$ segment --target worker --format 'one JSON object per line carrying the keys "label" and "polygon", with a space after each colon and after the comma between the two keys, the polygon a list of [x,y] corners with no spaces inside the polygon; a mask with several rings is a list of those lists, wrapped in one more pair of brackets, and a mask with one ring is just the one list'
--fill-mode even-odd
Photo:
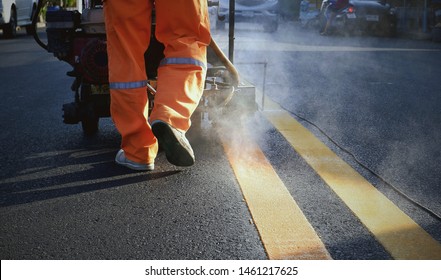
{"label": "worker", "polygon": [[326,24],[324,28],[320,34],[323,35],[328,35],[328,30],[331,25],[333,20],[342,9],[349,5],[349,0],[337,0],[335,1],[329,1],[331,2],[327,8],[325,12],[326,13],[327,13],[329,9],[329,13],[327,16],[327,20]]}
{"label": "worker", "polygon": [[[106,29],[109,72],[109,85],[111,97],[110,107],[112,119],[121,136],[121,147],[115,158],[116,163],[135,170],[154,170],[154,162],[158,152],[158,145],[164,150],[168,161],[175,166],[192,166],[195,161],[194,152],[185,135],[191,125],[190,118],[199,103],[203,91],[207,64],[206,48],[211,41],[207,0],[103,0]],[[154,106],[149,119],[148,112],[147,81],[144,54],[149,45],[153,7],[156,13],[156,39],[164,45],[164,57],[158,69],[157,86],[154,102]]]}

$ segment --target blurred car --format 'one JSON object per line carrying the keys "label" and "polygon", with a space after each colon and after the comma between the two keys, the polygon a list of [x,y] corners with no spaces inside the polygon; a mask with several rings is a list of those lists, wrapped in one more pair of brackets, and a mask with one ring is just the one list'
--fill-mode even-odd
{"label": "blurred car", "polygon": [[[278,0],[235,0],[235,22],[250,22],[262,24],[265,31],[268,32],[275,32],[278,28],[279,9],[279,5]],[[229,23],[229,0],[219,0],[219,5],[217,13],[216,28],[219,29],[225,29],[225,23]]]}
{"label": "blurred car", "polygon": [[[387,0],[350,0],[349,5],[342,9],[334,20],[333,26],[337,31],[347,33],[363,32],[378,35],[392,37],[396,35],[397,29],[397,18],[396,9],[389,4]],[[323,0],[320,13],[323,22],[325,20],[326,10],[332,0]]]}
{"label": "blurred car", "polygon": [[12,38],[16,36],[16,31],[17,27],[21,26],[25,27],[28,34],[32,34],[32,17],[36,10],[37,6],[37,0],[0,0],[0,27],[3,31],[3,35],[7,38]]}

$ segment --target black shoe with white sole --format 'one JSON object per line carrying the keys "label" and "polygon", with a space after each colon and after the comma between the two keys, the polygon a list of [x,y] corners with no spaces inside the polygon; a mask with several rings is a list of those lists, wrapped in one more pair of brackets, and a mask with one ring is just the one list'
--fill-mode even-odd
{"label": "black shoe with white sole", "polygon": [[165,151],[167,160],[172,164],[176,166],[190,166],[195,163],[195,159],[193,150],[184,133],[173,127],[167,123],[159,120],[154,120],[151,125],[153,133],[158,140],[159,146],[161,148]]}

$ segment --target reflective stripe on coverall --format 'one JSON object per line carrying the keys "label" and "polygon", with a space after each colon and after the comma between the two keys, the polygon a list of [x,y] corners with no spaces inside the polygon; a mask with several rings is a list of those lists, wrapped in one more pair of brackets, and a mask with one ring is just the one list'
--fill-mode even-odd
{"label": "reflective stripe on coverall", "polygon": [[[151,28],[151,14],[153,6],[153,0],[104,0],[104,8],[108,50],[109,70],[109,82],[111,98],[111,117],[122,137],[121,148],[125,151],[126,157],[130,160],[141,163],[152,163],[156,156],[158,148],[157,141],[152,132],[148,120],[148,100],[146,88],[147,81],[144,58],[144,54],[149,44]],[[156,18],[156,37],[165,47],[164,53],[165,57],[161,62],[158,72],[157,91],[154,102],[154,107],[150,117],[150,121],[161,120],[184,132],[190,128],[190,118],[197,106],[203,92],[206,70],[206,49],[211,40],[207,4],[207,0],[155,0]]]}

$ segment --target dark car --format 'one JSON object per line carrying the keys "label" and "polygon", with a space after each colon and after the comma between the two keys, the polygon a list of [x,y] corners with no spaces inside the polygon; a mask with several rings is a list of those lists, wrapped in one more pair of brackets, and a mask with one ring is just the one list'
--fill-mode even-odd
{"label": "dark car", "polygon": [[[348,6],[340,10],[337,16],[334,20],[333,25],[337,32],[342,32],[351,34],[357,32],[361,32],[365,33],[391,37],[396,35],[397,29],[397,20],[396,9],[389,4],[386,0],[350,0]],[[331,0],[323,0],[320,13],[323,23],[325,20],[326,10]]]}
{"label": "dark car", "polygon": [[[278,0],[235,0],[235,22],[250,22],[262,24],[265,31],[268,32],[275,32],[278,27],[279,9],[279,5]],[[225,23],[229,23],[229,0],[219,0],[219,5],[217,14],[216,29],[222,29],[225,27]]]}

